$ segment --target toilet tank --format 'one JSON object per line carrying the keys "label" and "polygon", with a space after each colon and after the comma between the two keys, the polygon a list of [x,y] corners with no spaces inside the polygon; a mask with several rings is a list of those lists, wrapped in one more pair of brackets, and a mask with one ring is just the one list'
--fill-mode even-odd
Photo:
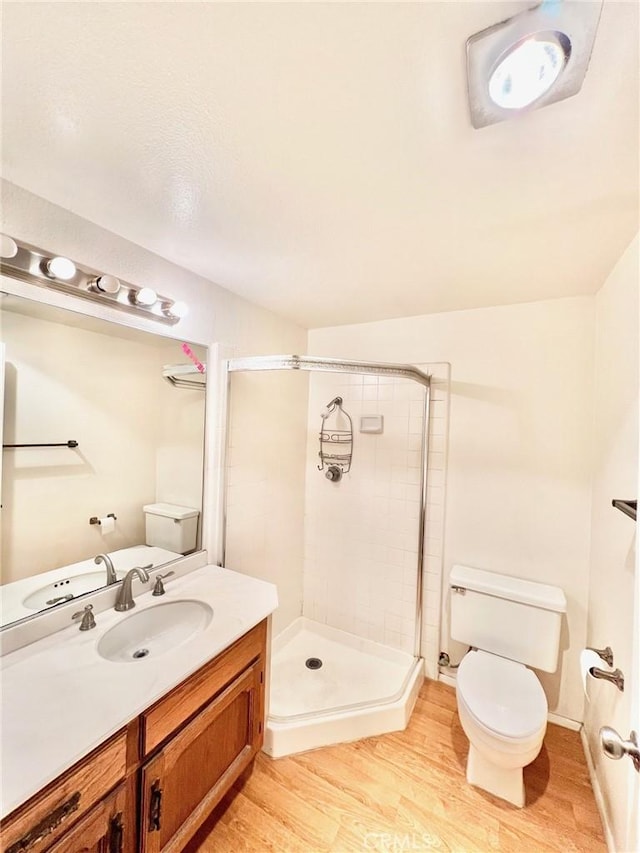
{"label": "toilet tank", "polygon": [[562,614],[566,612],[566,600],[563,590],[557,587],[455,564],[452,569],[449,582],[451,593],[451,637],[470,646],[549,672],[554,672],[557,667]]}
{"label": "toilet tank", "polygon": [[185,554],[195,550],[197,542],[197,531],[199,510],[194,508],[165,503],[155,503],[144,506],[146,535],[146,544],[167,549],[176,553]]}

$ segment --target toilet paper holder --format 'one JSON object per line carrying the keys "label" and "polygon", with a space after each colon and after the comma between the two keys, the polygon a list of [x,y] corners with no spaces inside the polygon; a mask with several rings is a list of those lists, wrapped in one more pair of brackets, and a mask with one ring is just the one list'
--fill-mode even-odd
{"label": "toilet paper holder", "polygon": [[608,646],[603,649],[599,649],[592,647],[587,647],[587,650],[592,651],[600,657],[608,666],[612,667],[614,662],[613,652],[610,646]]}
{"label": "toilet paper holder", "polygon": [[618,689],[622,692],[624,692],[624,675],[620,669],[616,669],[610,673],[594,666],[589,669],[589,674],[593,677],[597,679],[607,680],[608,681],[615,684]]}
{"label": "toilet paper holder", "polygon": [[[95,516],[89,518],[89,525],[101,525],[101,521],[99,517]],[[112,518],[114,521],[117,520],[117,516],[113,513],[108,513],[106,518]]]}

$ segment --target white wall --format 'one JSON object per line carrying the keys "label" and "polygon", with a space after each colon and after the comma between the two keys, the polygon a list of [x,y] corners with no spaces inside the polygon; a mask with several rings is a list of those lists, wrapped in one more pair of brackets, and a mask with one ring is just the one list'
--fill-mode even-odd
{"label": "white wall", "polygon": [[451,365],[451,401],[445,530],[442,647],[456,660],[464,648],[448,641],[448,594],[446,579],[453,563],[461,563],[561,586],[569,600],[558,673],[541,676],[552,712],[581,720],[583,703],[577,665],[579,651],[585,644],[589,550],[594,311],[593,298],[581,297],[503,307],[455,312],[367,324],[312,330],[308,339],[311,354],[373,360],[415,363],[448,361]]}
{"label": "white wall", "polygon": [[638,391],[639,379],[638,324],[639,300],[638,296],[639,241],[636,236],[596,297],[596,332],[595,445],[593,486],[591,567],[588,606],[587,643],[596,647],[612,646],[614,662],[628,677],[624,694],[605,682],[591,681],[584,723],[603,798],[606,817],[617,851],[633,850],[630,832],[632,814],[637,813],[639,792],[638,777],[629,760],[614,762],[605,758],[600,749],[598,734],[601,725],[613,726],[626,739],[632,724],[631,710],[633,688],[640,689],[640,677],[633,656],[633,603],[640,587],[636,574],[637,525],[610,504],[613,498],[626,499],[638,496]]}
{"label": "white wall", "polygon": [[231,568],[276,583],[279,591],[279,606],[273,618],[274,633],[279,633],[302,612],[304,508],[304,493],[308,375],[299,371],[232,373],[230,386],[229,450],[227,474],[227,528],[225,564]]}

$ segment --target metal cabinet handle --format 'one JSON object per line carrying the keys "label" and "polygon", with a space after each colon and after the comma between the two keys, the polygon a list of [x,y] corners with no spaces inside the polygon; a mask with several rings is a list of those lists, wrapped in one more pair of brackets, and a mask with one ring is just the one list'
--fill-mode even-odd
{"label": "metal cabinet handle", "polygon": [[599,733],[602,750],[607,757],[616,760],[621,759],[624,755],[628,755],[631,759],[636,771],[640,772],[640,749],[638,745],[638,738],[635,731],[631,731],[629,739],[625,741],[613,728],[605,726],[601,728]]}
{"label": "metal cabinet handle", "polygon": [[161,827],[161,814],[162,792],[160,785],[160,780],[156,778],[151,787],[151,794],[149,808],[149,832],[159,831]]}
{"label": "metal cabinet handle", "polygon": [[119,813],[110,819],[110,824],[108,845],[108,853],[123,853],[123,848],[124,830],[122,820],[122,813]]}
{"label": "metal cabinet handle", "polygon": [[56,808],[51,812],[25,835],[7,849],[6,853],[25,853],[32,848],[59,826],[60,826],[67,817],[72,814],[78,809],[81,797],[80,792],[76,792],[65,802]]}

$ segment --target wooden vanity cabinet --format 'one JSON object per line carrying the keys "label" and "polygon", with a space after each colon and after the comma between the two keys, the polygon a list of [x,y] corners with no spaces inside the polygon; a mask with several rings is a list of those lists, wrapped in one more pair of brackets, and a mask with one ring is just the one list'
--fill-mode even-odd
{"label": "wooden vanity cabinet", "polygon": [[259,714],[263,666],[260,660],[248,669],[211,702],[142,768],[142,803],[141,850],[145,853],[180,853],[188,841],[255,756],[262,742],[262,723]]}
{"label": "wooden vanity cabinet", "polygon": [[266,641],[266,619],[152,706],[130,725],[3,821],[0,836],[0,853],[149,853],[179,853],[255,757],[263,742]]}

